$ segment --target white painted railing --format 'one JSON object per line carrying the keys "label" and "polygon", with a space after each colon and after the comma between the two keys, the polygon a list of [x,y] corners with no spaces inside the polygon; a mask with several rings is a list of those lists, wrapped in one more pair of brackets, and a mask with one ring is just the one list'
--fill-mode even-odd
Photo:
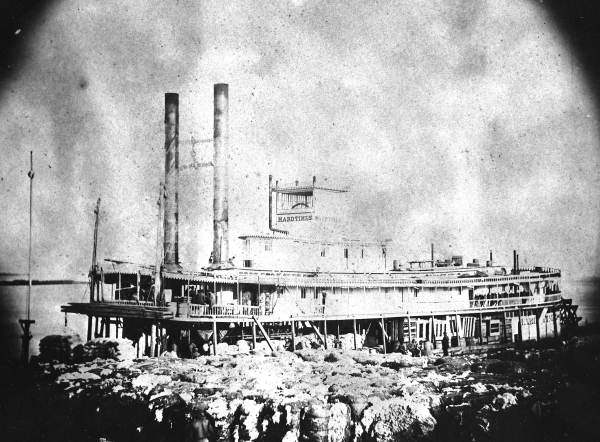
{"label": "white painted railing", "polygon": [[144,301],[128,300],[117,299],[113,300],[109,300],[99,301],[101,302],[109,304],[128,305],[133,305],[133,306],[137,305],[144,306],[153,306],[157,305],[154,302],[150,301]]}
{"label": "white painted railing", "polygon": [[537,282],[552,278],[558,278],[562,275],[558,269],[544,269],[550,271],[546,272],[532,271],[528,270],[526,274],[514,275],[498,275],[481,277],[447,278],[434,277],[427,275],[422,276],[415,274],[408,276],[400,273],[378,274],[321,274],[293,272],[247,271],[242,270],[238,271],[238,277],[241,282],[271,284],[291,286],[300,286],[325,288],[332,287],[346,287],[350,286],[361,287],[430,287],[434,286],[449,287],[455,287],[471,285],[478,285],[483,286],[527,282]]}
{"label": "white painted railing", "polygon": [[239,305],[235,304],[227,305],[216,305],[212,306],[199,304],[189,304],[189,316],[192,317],[219,316],[257,316],[267,314],[263,310],[261,313],[261,307],[257,306]]}

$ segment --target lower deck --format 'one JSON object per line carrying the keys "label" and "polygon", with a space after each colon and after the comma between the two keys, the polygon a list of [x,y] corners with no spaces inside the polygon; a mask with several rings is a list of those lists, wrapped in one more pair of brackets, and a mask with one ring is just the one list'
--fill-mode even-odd
{"label": "lower deck", "polygon": [[[273,342],[277,340],[285,342],[289,348],[297,348],[296,342],[305,335],[315,335],[324,348],[343,347],[341,337],[345,336],[353,342],[352,348],[378,347],[384,352],[397,350],[400,345],[428,341],[439,347],[445,334],[453,346],[462,346],[516,342],[560,336],[566,327],[576,321],[576,306],[572,306],[569,300],[559,298],[528,304],[484,306],[472,309],[427,313],[388,312],[377,315],[366,313],[351,317],[340,315],[300,315],[284,318],[277,318],[270,315],[219,315],[196,317],[183,315],[172,306],[158,307],[103,303],[71,304],[62,308],[65,313],[78,313],[88,315],[89,337],[124,337],[133,340],[140,355],[158,356],[175,343],[179,349],[178,354],[182,357],[193,357],[192,344],[197,348],[204,348],[203,354],[217,354],[221,344],[248,341],[250,349],[262,345],[274,350],[277,346]],[[145,313],[136,316],[131,313],[137,309]]]}

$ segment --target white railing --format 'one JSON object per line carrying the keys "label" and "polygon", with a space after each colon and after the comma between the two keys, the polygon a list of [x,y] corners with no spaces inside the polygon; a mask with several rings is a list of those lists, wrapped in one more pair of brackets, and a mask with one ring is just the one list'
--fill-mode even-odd
{"label": "white railing", "polygon": [[529,304],[536,304],[559,301],[561,298],[561,294],[556,294],[544,295],[538,295],[515,297],[492,298],[476,299],[470,300],[470,308],[487,307],[496,307]]}
{"label": "white railing", "polygon": [[390,273],[386,274],[322,274],[293,272],[249,271],[239,270],[238,279],[242,282],[272,284],[292,286],[312,286],[324,288],[329,287],[346,287],[350,286],[363,287],[425,287],[438,286],[495,285],[523,282],[538,282],[550,278],[561,276],[560,271],[555,269],[546,269],[550,272],[531,271],[530,273],[517,275],[497,275],[482,277],[447,278],[433,277],[426,275],[420,276],[413,273],[409,278],[407,275]]}
{"label": "white railing", "polygon": [[217,316],[255,316],[267,314],[263,310],[261,313],[261,307],[257,306],[239,305],[234,304],[228,305],[217,305],[213,306],[198,304],[189,304],[189,316],[192,317]]}
{"label": "white railing", "polygon": [[[550,295],[539,295],[524,297],[511,297],[483,300],[459,300],[411,302],[404,304],[392,306],[384,311],[367,311],[363,308],[354,308],[350,306],[346,309],[342,307],[320,310],[314,310],[310,312],[303,312],[292,316],[297,318],[319,316],[334,319],[342,319],[352,317],[356,318],[389,317],[409,315],[454,314],[462,314],[483,311],[502,311],[513,310],[520,307],[530,308],[537,306],[544,306],[557,303],[562,299],[560,293]],[[481,301],[492,301],[496,304],[482,304]]]}
{"label": "white railing", "polygon": [[116,299],[112,300],[108,300],[100,301],[101,302],[110,304],[127,305],[132,305],[149,306],[153,306],[157,305],[154,302],[150,301],[145,301],[127,300]]}

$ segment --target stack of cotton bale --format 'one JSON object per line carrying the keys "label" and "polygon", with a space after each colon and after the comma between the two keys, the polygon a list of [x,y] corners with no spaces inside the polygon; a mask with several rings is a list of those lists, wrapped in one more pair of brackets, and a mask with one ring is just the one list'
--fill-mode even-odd
{"label": "stack of cotton bale", "polygon": [[97,338],[89,341],[83,346],[83,360],[93,360],[97,358],[104,359],[129,360],[136,358],[136,351],[130,340],[126,339],[102,338]]}
{"label": "stack of cotton bale", "polygon": [[40,359],[44,361],[51,361],[56,360],[62,362],[71,362],[73,355],[73,348],[81,343],[81,337],[77,334],[70,334],[66,335],[49,335],[41,339],[39,346],[40,350]]}

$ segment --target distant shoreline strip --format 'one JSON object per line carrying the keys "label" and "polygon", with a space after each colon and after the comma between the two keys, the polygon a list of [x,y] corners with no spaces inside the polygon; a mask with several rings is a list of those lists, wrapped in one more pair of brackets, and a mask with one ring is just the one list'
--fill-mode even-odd
{"label": "distant shoreline strip", "polygon": [[[89,284],[89,281],[65,280],[32,280],[32,285],[80,285]],[[26,286],[30,283],[26,280],[20,280],[4,281],[0,281],[0,286]]]}

